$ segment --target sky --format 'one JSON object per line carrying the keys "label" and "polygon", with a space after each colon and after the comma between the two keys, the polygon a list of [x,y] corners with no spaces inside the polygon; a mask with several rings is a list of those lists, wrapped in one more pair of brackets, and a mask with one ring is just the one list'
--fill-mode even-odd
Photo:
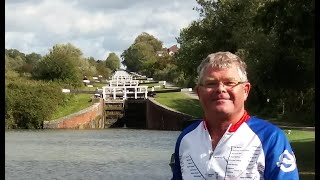
{"label": "sky", "polygon": [[70,43],[81,50],[84,57],[92,57],[98,60],[105,60],[111,52],[115,52],[120,58],[121,53],[132,45],[136,37],[143,32],[147,32],[162,42],[164,47],[168,48],[175,44],[179,46],[176,40],[179,36],[181,28],[186,28],[193,21],[199,19],[199,13],[192,8],[200,6],[194,0],[5,0],[5,49],[16,49],[23,53],[28,54],[34,52],[43,55],[47,54],[54,45]]}

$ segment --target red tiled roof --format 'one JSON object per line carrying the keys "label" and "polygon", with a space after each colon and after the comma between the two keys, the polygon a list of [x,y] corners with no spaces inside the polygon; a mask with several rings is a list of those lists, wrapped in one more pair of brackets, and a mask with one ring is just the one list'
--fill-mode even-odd
{"label": "red tiled roof", "polygon": [[178,45],[175,45],[171,46],[169,49],[168,47],[168,52],[172,52],[175,53],[180,49],[176,46]]}

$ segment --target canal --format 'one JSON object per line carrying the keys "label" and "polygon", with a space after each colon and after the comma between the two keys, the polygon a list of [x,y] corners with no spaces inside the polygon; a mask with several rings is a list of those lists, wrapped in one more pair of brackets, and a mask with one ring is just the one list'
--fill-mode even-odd
{"label": "canal", "polygon": [[171,178],[171,170],[169,165],[170,157],[173,152],[176,139],[181,131],[161,131],[137,129],[118,128],[114,129],[88,130],[51,129],[39,130],[7,130],[5,133],[5,179],[10,180],[44,180],[48,179],[63,180],[67,179],[82,180],[99,180],[103,179],[114,180],[120,180],[124,179],[129,180],[163,180]]}

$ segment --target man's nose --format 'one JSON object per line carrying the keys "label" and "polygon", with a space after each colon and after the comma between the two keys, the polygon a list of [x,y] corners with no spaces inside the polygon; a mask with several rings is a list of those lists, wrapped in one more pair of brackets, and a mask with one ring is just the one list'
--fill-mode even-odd
{"label": "man's nose", "polygon": [[225,84],[224,86],[223,82],[219,82],[217,86],[216,91],[221,92],[225,92],[226,91]]}

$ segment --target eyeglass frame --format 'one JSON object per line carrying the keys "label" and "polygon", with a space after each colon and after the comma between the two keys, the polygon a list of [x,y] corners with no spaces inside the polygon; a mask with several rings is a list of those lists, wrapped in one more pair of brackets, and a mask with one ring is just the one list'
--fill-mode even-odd
{"label": "eyeglass frame", "polygon": [[[202,83],[201,83],[198,85],[207,89],[217,89],[220,85],[222,82],[223,87],[229,90],[231,90],[235,87],[241,84],[248,83],[248,81],[241,81],[225,80],[224,81],[218,80],[212,80],[209,82],[213,83],[211,82],[215,82],[215,84],[213,85],[211,84],[211,87],[208,87],[208,83],[207,85]],[[230,83],[236,83],[232,85],[227,85],[225,84],[229,82]]]}

